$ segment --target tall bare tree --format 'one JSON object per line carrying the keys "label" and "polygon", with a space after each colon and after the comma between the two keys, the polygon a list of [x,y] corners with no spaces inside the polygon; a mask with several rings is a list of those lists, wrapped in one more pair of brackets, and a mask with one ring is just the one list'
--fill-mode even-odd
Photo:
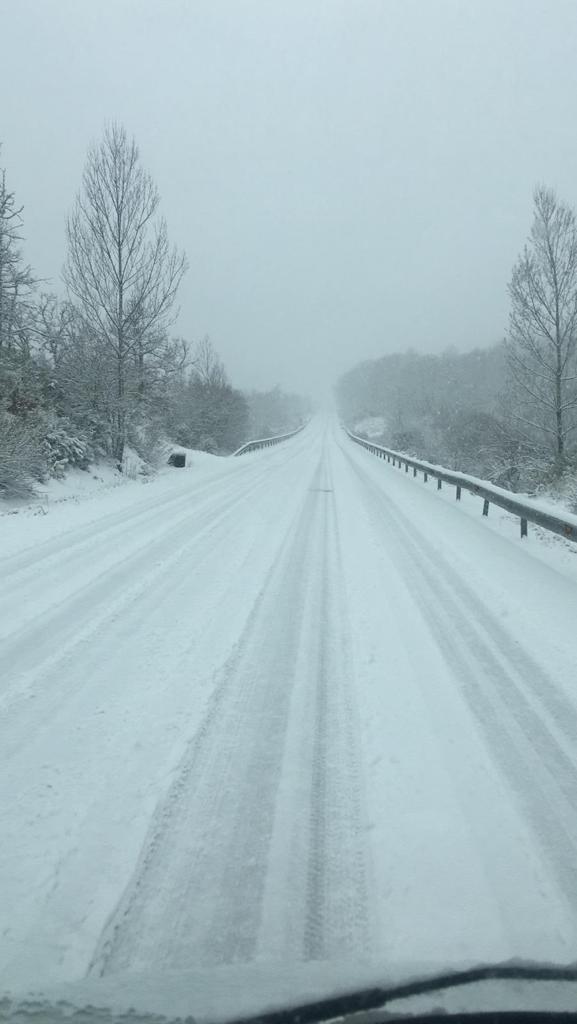
{"label": "tall bare tree", "polygon": [[169,244],[165,220],[156,218],[160,197],[151,177],[141,166],[135,141],[129,139],[124,127],[114,124],[107,128],[101,143],[90,148],[83,176],[82,188],[67,223],[68,254],[64,274],[70,294],[76,298],[85,327],[107,348],[114,366],[115,384],[113,454],[121,466],[130,413],[142,390],[144,366],[147,356],[164,342],[167,328],[175,318],[174,305],[177,291],[186,268],[186,257]]}
{"label": "tall bare tree", "polygon": [[568,438],[577,427],[577,373],[576,358],[577,336],[577,225],[574,211],[559,200],[551,189],[541,186],[534,192],[534,219],[529,239],[513,270],[509,291],[512,304],[507,345],[514,416],[527,433],[553,449],[558,470],[563,468]]}
{"label": "tall bare tree", "polygon": [[20,249],[23,207],[17,205],[14,193],[9,191],[6,185],[5,169],[0,169],[0,349],[14,348],[22,339],[24,329],[31,302],[31,295],[35,283],[30,266],[25,264]]}

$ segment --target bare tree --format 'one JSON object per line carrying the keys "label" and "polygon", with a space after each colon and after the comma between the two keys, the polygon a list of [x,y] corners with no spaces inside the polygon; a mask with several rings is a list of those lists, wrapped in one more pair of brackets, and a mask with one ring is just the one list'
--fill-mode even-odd
{"label": "bare tree", "polygon": [[115,386],[113,454],[121,466],[132,402],[138,400],[138,384],[134,395],[131,389],[136,364],[141,385],[146,357],[159,346],[175,316],[174,304],[178,287],[186,268],[185,256],[169,245],[165,221],[156,219],[160,196],[150,176],[140,165],[138,148],[133,140],[129,140],[124,128],[115,124],[106,129],[102,142],[90,148],[83,176],[83,185],[67,224],[68,255],[64,275],[69,291],[77,300],[84,323],[108,350],[114,366]]}
{"label": "bare tree", "polygon": [[61,302],[54,293],[42,292],[39,297],[36,313],[34,331],[39,343],[40,350],[47,358],[50,364],[54,369],[58,369],[65,349],[69,342],[75,317],[74,307],[67,301]]}
{"label": "bare tree", "polygon": [[567,439],[576,428],[577,387],[576,347],[577,341],[577,227],[574,210],[558,200],[553,190],[540,186],[534,192],[534,220],[529,239],[513,270],[509,291],[512,305],[507,346],[513,414],[528,434],[538,440],[547,439],[548,446],[554,450],[557,469],[561,471],[564,463]]}
{"label": "bare tree", "polygon": [[205,336],[201,342],[197,343],[193,360],[193,373],[203,385],[210,385],[217,388],[227,386],[228,380],[224,365],[217,353],[209,337]]}
{"label": "bare tree", "polygon": [[30,307],[31,294],[35,283],[30,266],[24,264],[20,249],[23,207],[16,205],[15,194],[7,190],[5,170],[1,169],[0,174],[0,349],[14,348],[22,340],[26,317]]}

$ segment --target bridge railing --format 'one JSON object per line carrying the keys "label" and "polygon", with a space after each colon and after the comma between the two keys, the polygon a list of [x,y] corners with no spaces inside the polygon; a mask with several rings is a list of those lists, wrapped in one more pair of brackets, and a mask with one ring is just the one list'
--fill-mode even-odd
{"label": "bridge railing", "polygon": [[437,480],[437,489],[441,490],[443,483],[454,486],[456,500],[460,500],[463,490],[479,497],[483,501],[482,514],[488,517],[490,505],[495,505],[519,517],[521,538],[527,536],[528,522],[573,541],[577,541],[577,516],[569,513],[561,515],[550,512],[527,500],[521,500],[515,494],[483,480],[422,461],[376,444],[366,439],[355,435],[347,429],[348,436],[355,442],[377,456],[408,473],[411,468],[413,477],[422,472],[425,483],[430,478]]}
{"label": "bridge railing", "polygon": [[274,446],[293,437],[304,429],[305,423],[295,430],[284,434],[266,438],[249,441],[232,454],[235,457],[254,451]]}

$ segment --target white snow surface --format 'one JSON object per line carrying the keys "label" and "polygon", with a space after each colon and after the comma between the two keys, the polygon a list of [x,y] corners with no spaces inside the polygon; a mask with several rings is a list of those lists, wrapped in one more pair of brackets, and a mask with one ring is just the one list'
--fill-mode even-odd
{"label": "white snow surface", "polygon": [[[333,422],[318,419],[285,444],[236,459],[200,459],[192,472],[172,471],[151,482],[112,489],[80,503],[64,502],[44,516],[25,514],[0,518],[0,993],[62,995],[131,1005],[161,977],[213,977],[212,998],[229,975],[285,977],[278,994],[318,991],[314,964],[334,964],[322,977],[342,987],[404,970],[520,958],[564,962],[577,960],[577,565],[573,546],[535,530],[522,542],[505,513],[484,520],[474,499],[458,503],[358,448]],[[161,997],[149,1010],[163,1012]]]}

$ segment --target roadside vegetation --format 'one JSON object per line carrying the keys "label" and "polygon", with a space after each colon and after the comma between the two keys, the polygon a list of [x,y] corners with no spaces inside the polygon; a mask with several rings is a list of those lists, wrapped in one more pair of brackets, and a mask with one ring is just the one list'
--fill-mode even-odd
{"label": "roadside vegetation", "polygon": [[510,317],[506,339],[494,346],[463,353],[451,349],[437,356],[409,350],[356,365],[337,384],[337,400],[341,416],[348,426],[394,449],[452,468],[477,475],[514,490],[546,490],[566,496],[577,504],[577,226],[575,212],[546,187],[539,186],[534,192],[534,217],[529,237],[513,269],[509,285]]}
{"label": "roadside vegetation", "polygon": [[171,244],[156,185],[141,163],[138,147],[120,124],[107,127],[100,142],[90,147],[81,183],[66,224],[67,252],[60,293],[49,291],[26,261],[24,253],[24,211],[4,172],[0,169],[0,497],[21,497],[32,493],[36,482],[63,475],[72,467],[84,469],[99,459],[110,459],[120,473],[126,470],[127,454],[136,453],[142,465],[153,468],[169,442],[218,454],[228,454],[257,432],[282,432],[300,424],[307,404],[278,390],[246,395],[231,385],[224,366],[208,337],[194,342],[173,332],[178,313],[178,294],[187,270],[186,256]]}

